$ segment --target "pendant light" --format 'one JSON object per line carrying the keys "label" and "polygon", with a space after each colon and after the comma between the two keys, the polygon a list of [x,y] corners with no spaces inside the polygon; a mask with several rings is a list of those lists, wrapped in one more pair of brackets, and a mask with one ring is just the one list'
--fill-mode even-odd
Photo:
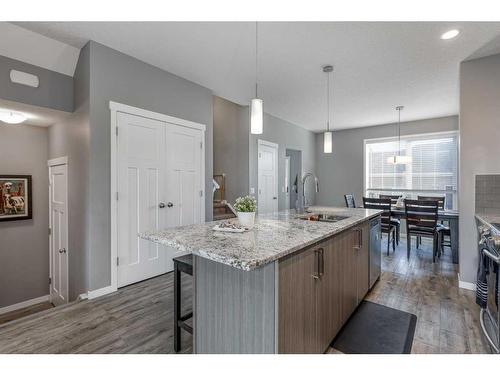
{"label": "pendant light", "polygon": [[330,73],[333,72],[333,68],[330,64],[323,67],[323,72],[327,74],[327,128],[324,134],[324,153],[332,153],[333,144],[332,146],[333,138],[333,134],[330,130]]}
{"label": "pendant light", "polygon": [[250,126],[251,134],[263,134],[263,120],[264,114],[263,107],[263,103],[262,99],[258,98],[258,24],[256,21],[255,26],[255,98],[251,100],[250,111]]}
{"label": "pendant light", "polygon": [[400,132],[401,112],[404,108],[404,106],[397,106],[396,109],[398,112],[398,154],[390,157],[386,160],[390,164],[398,165],[407,164],[411,163],[412,159],[410,156],[406,156],[401,155],[401,137]]}

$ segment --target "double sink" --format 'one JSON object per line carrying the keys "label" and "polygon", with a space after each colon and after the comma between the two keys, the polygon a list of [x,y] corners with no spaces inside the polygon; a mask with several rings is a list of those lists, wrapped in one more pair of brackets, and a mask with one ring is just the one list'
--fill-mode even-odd
{"label": "double sink", "polygon": [[310,214],[298,217],[301,220],[311,221],[318,222],[330,222],[332,223],[340,221],[349,218],[346,216],[336,215],[332,214],[314,213],[310,213]]}

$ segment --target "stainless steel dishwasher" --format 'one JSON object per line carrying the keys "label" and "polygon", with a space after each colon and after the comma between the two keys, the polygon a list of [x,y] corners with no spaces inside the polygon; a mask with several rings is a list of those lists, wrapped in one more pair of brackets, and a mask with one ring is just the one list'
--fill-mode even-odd
{"label": "stainless steel dishwasher", "polygon": [[381,221],[380,216],[378,216],[370,220],[370,229],[369,250],[370,258],[369,269],[369,273],[370,289],[374,286],[375,282],[379,279],[381,272]]}

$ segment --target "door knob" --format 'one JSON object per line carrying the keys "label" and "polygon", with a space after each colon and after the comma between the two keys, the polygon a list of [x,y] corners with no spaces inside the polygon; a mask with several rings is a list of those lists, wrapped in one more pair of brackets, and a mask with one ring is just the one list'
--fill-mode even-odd
{"label": "door knob", "polygon": [[278,197],[273,197],[273,200],[276,200],[277,198]]}
{"label": "door knob", "polygon": [[167,207],[171,208],[172,206],[173,208],[173,203],[172,202],[168,202]]}
{"label": "door knob", "polygon": [[161,202],[159,204],[159,208],[165,208],[165,203]]}
{"label": "door knob", "polygon": [[62,253],[66,253],[66,249],[64,248],[60,249],[59,248],[59,253],[62,254]]}

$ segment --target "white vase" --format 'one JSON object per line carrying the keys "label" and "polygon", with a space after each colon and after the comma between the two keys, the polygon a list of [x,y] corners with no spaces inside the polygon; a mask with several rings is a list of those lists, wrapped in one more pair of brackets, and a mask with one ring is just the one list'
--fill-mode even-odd
{"label": "white vase", "polygon": [[249,229],[252,229],[254,225],[255,219],[255,212],[237,212],[237,215],[240,225]]}

